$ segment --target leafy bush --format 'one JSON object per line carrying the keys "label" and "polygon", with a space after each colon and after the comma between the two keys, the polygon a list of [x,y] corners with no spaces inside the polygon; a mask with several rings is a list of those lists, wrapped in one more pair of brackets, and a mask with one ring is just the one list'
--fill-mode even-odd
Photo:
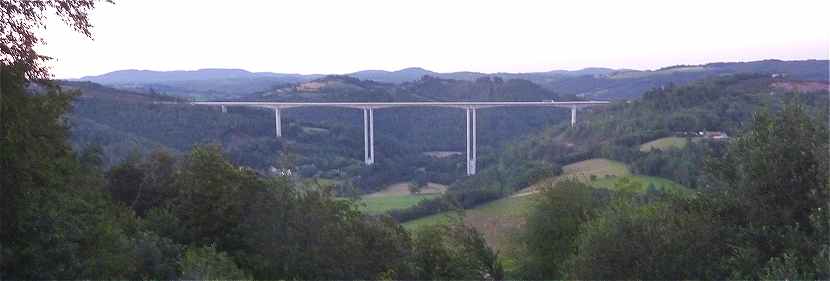
{"label": "leafy bush", "polygon": [[251,279],[246,273],[235,264],[233,260],[224,253],[216,250],[214,245],[199,247],[191,247],[186,250],[180,266],[181,275],[181,279],[190,280],[247,280]]}
{"label": "leafy bush", "polygon": [[486,245],[483,236],[473,228],[464,226],[460,221],[452,224],[445,225],[441,224],[429,226],[421,229],[414,234],[413,251],[411,259],[415,269],[415,279],[420,280],[502,280],[504,275],[502,266],[498,259],[498,255]]}
{"label": "leafy bush", "polygon": [[610,192],[605,189],[594,189],[589,186],[576,181],[567,180],[558,182],[555,186],[546,188],[541,192],[538,203],[534,205],[528,216],[527,228],[519,239],[521,258],[520,271],[524,278],[531,279],[563,279],[562,272],[568,269],[564,267],[564,261],[576,252],[575,241],[583,224],[595,217],[599,209],[607,203],[610,197]]}

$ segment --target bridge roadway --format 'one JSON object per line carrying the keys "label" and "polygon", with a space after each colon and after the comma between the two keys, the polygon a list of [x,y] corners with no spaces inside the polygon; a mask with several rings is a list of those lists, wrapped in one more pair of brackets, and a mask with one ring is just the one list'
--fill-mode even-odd
{"label": "bridge roadway", "polygon": [[567,101],[563,102],[553,101],[527,102],[510,101],[480,102],[276,102],[254,101],[206,101],[189,103],[195,105],[219,106],[222,112],[227,112],[226,106],[239,106],[269,108],[273,109],[275,113],[275,127],[276,137],[282,137],[280,109],[303,107],[338,107],[362,109],[364,114],[364,157],[366,165],[372,165],[375,159],[374,146],[374,130],[373,125],[374,109],[397,107],[441,107],[458,108],[466,110],[466,139],[467,175],[474,175],[476,171],[476,161],[477,157],[476,146],[476,110],[482,108],[505,107],[558,107],[571,109],[571,126],[575,126],[577,109],[587,107],[608,104],[608,101]]}

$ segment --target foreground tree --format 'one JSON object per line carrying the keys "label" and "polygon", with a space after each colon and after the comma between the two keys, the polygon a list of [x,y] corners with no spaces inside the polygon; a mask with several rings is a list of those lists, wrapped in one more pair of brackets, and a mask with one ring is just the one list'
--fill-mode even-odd
{"label": "foreground tree", "polygon": [[447,225],[435,225],[424,228],[415,233],[412,261],[414,268],[416,280],[502,280],[504,276],[503,268],[498,258],[498,254],[486,245],[483,236],[474,229],[466,226],[459,222],[455,222]]}
{"label": "foreground tree", "polygon": [[22,66],[12,67],[0,66],[0,84],[2,95],[0,116],[2,127],[0,142],[0,219],[0,279],[27,279],[127,278],[133,271],[132,245],[128,236],[135,232],[135,220],[131,212],[112,203],[103,189],[104,180],[94,166],[96,161],[91,153],[83,153],[81,161],[74,156],[67,142],[67,129],[61,117],[70,105],[71,96],[50,85],[41,85],[38,93],[27,93],[26,68]]}
{"label": "foreground tree", "polygon": [[720,216],[729,224],[741,227],[734,234],[734,249],[736,254],[725,261],[732,269],[734,278],[824,279],[830,277],[830,240],[828,228],[830,193],[830,173],[829,169],[827,115],[815,119],[808,115],[803,106],[791,99],[780,112],[774,115],[764,112],[755,115],[753,126],[741,137],[732,144],[724,157],[709,164],[709,170],[716,180],[716,189],[712,198],[720,206]]}
{"label": "foreground tree", "polygon": [[762,111],[756,115],[752,126],[733,142],[723,158],[713,160],[708,166],[712,179],[705,192],[692,197],[653,201],[619,200],[580,229],[576,252],[565,264],[568,278],[579,279],[700,279],[827,279],[830,275],[830,242],[828,236],[828,200],[828,134],[823,122],[827,116],[815,121],[806,114],[801,105],[791,101],[780,112],[773,115]]}
{"label": "foreground tree", "polygon": [[586,222],[595,217],[597,212],[608,202],[610,195],[608,191],[594,189],[587,185],[573,180],[565,180],[543,190],[539,200],[529,214],[526,231],[521,237],[522,249],[520,268],[522,278],[533,279],[563,279],[564,261],[576,252],[576,240],[582,225]]}
{"label": "foreground tree", "polygon": [[62,179],[56,177],[60,170],[55,166],[70,157],[70,149],[66,142],[67,130],[61,119],[62,114],[68,109],[72,96],[63,93],[56,87],[42,83],[42,93],[36,96],[27,93],[32,78],[45,78],[49,76],[46,67],[42,64],[46,57],[37,53],[34,48],[44,40],[36,35],[35,31],[45,26],[47,10],[51,10],[78,32],[91,37],[90,26],[87,15],[94,7],[96,1],[75,1],[61,0],[43,1],[9,0],[0,2],[0,244],[0,272],[6,272],[14,261],[11,250],[17,229],[17,214],[23,201],[22,196],[26,192],[41,188],[54,188]]}

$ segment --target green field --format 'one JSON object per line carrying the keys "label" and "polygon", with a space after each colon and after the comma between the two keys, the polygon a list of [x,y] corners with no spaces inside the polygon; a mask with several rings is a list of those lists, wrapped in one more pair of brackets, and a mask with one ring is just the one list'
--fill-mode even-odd
{"label": "green field", "polygon": [[[620,162],[601,158],[596,158],[582,161],[567,165],[563,167],[563,175],[559,177],[554,177],[543,180],[536,184],[536,188],[552,185],[560,178],[573,178],[587,183],[590,182],[590,176],[594,175],[600,178],[607,176],[618,177],[630,175],[630,171],[625,164]],[[519,192],[525,196],[505,198],[484,204],[471,209],[465,210],[465,222],[475,217],[477,219],[489,216],[495,218],[509,218],[514,219],[519,218],[523,221],[532,202],[535,189],[531,190],[525,189]],[[413,230],[423,226],[438,223],[446,223],[451,215],[443,213],[425,217],[403,223],[404,227],[410,230]],[[481,231],[486,232],[487,229],[473,222],[471,224]],[[487,221],[482,218],[481,221]]]}
{"label": "green field", "polygon": [[393,196],[367,197],[361,198],[358,202],[363,204],[361,210],[369,214],[380,214],[391,210],[408,208],[415,205],[422,200],[431,199],[440,196],[440,194],[415,194],[411,195],[397,195]]}
{"label": "green field", "polygon": [[310,186],[329,187],[333,187],[339,183],[339,181],[331,179],[321,178],[310,178],[302,181],[303,185]]}
{"label": "green field", "polygon": [[500,253],[500,258],[506,270],[511,271],[515,269],[515,257],[519,254],[515,253],[517,248],[513,246],[518,235],[525,226],[527,215],[535,201],[536,193],[524,196],[505,198],[491,202],[460,212],[450,212],[433,215],[410,221],[403,224],[404,228],[410,231],[416,231],[420,228],[432,225],[448,223],[452,220],[461,219],[462,213],[464,224],[475,228],[483,235],[488,245]]}
{"label": "green field", "polygon": [[[673,181],[664,178],[638,175],[630,175],[625,177],[633,182],[638,184],[639,188],[636,192],[645,192],[651,183],[656,189],[668,192],[690,192],[687,188]],[[600,179],[590,182],[590,185],[597,188],[602,188],[616,190],[615,183],[623,178],[616,177],[618,178],[606,178]]]}
{"label": "green field", "polygon": [[[485,235],[491,245],[496,246],[503,245],[506,237],[517,230],[516,226],[522,225],[528,211],[534,202],[535,192],[538,188],[555,184],[561,178],[573,178],[595,187],[600,188],[614,189],[616,181],[622,178],[627,178],[641,186],[639,192],[645,192],[649,184],[653,184],[656,188],[661,190],[685,192],[689,190],[680,184],[663,178],[637,175],[633,175],[625,164],[620,162],[601,158],[597,158],[577,162],[563,167],[563,175],[540,181],[535,189],[530,188],[519,192],[522,196],[517,196],[505,198],[484,204],[471,209],[464,210],[464,222],[475,227]],[[432,215],[403,223],[405,229],[412,230],[429,225],[448,222],[452,216],[457,216],[459,212]],[[591,175],[595,175],[595,180],[591,180]]]}
{"label": "green field", "polygon": [[[525,219],[535,199],[535,195],[530,195],[519,197],[510,197],[504,198],[494,201],[469,209],[463,211],[464,219],[464,223],[477,229],[483,234],[490,245],[499,250],[506,250],[503,246],[509,244],[513,234],[524,226]],[[426,226],[446,223],[461,214],[461,212],[448,212],[429,216],[406,222],[402,225],[408,230],[413,231]]]}
{"label": "green field", "polygon": [[684,148],[688,143],[688,139],[681,137],[666,137],[658,139],[642,144],[640,147],[640,151],[647,152],[655,149],[666,150],[673,148]]}

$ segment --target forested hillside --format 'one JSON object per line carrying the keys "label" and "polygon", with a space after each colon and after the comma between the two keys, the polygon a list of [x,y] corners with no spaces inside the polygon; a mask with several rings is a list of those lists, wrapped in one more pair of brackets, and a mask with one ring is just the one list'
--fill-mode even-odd
{"label": "forested hillside", "polygon": [[[685,86],[670,86],[650,91],[639,100],[615,103],[610,106],[580,113],[579,121],[574,128],[562,123],[549,127],[541,133],[530,135],[509,144],[493,165],[483,168],[478,175],[450,186],[448,194],[442,198],[426,201],[409,209],[393,212],[393,216],[404,221],[455,208],[469,208],[481,203],[508,195],[545,176],[555,175],[559,172],[556,168],[582,160],[601,158],[616,160],[630,165],[634,173],[643,175],[663,177],[694,189],[702,187],[703,167],[707,156],[721,155],[729,139],[712,139],[698,134],[705,131],[723,132],[728,136],[735,137],[751,123],[752,115],[760,111],[777,112],[788,99],[803,104],[805,111],[814,116],[828,116],[828,89],[826,85],[817,91],[793,92],[780,88],[781,83],[804,83],[760,74],[726,76],[701,80]],[[684,147],[641,151],[640,145],[664,137],[677,137],[689,140]],[[503,167],[522,167],[516,174]],[[479,200],[470,199],[471,195],[475,195]],[[515,174],[523,175],[516,179]]]}
{"label": "forested hillside", "polygon": [[697,168],[705,182],[692,194],[674,194],[653,190],[642,194],[623,187],[610,194],[576,181],[561,182],[542,191],[537,205],[532,207],[527,218],[527,227],[517,238],[517,278],[538,279],[611,279],[615,278],[672,279],[826,279],[830,274],[829,209],[828,168],[826,112],[817,115],[798,101],[790,99],[781,110],[773,113],[763,110],[757,112],[721,152],[703,151],[708,160]]}
{"label": "forested hillside", "polygon": [[[175,101],[175,98],[154,93],[145,94],[114,89],[88,82],[63,82],[66,89],[77,89],[83,94],[75,100],[70,117],[73,144],[77,149],[98,144],[105,153],[106,165],[114,165],[133,153],[146,154],[159,148],[174,153],[189,151],[196,144],[219,144],[235,164],[248,166],[266,173],[270,171],[270,167],[281,168],[286,156],[293,155],[292,165],[303,177],[333,179],[352,192],[360,193],[377,190],[390,183],[410,180],[417,174],[424,173],[428,181],[449,184],[463,176],[463,156],[435,158],[424,154],[433,151],[464,151],[464,116],[462,110],[442,108],[400,108],[380,109],[375,112],[376,148],[378,164],[366,168],[362,162],[363,148],[363,122],[361,111],[338,108],[298,108],[283,111],[283,139],[274,138],[273,111],[232,106],[225,115],[216,108],[174,104],[158,104],[157,101]],[[558,95],[525,80],[502,80],[498,78],[482,78],[475,81],[450,80],[425,77],[420,81],[398,85],[381,83],[340,76],[331,76],[309,82],[293,84],[262,94],[256,100],[309,101],[424,101],[447,100],[532,100],[559,99]],[[478,115],[479,148],[482,166],[486,166],[504,143],[549,125],[566,120],[567,112],[561,109],[538,108],[516,109],[482,109]]]}

